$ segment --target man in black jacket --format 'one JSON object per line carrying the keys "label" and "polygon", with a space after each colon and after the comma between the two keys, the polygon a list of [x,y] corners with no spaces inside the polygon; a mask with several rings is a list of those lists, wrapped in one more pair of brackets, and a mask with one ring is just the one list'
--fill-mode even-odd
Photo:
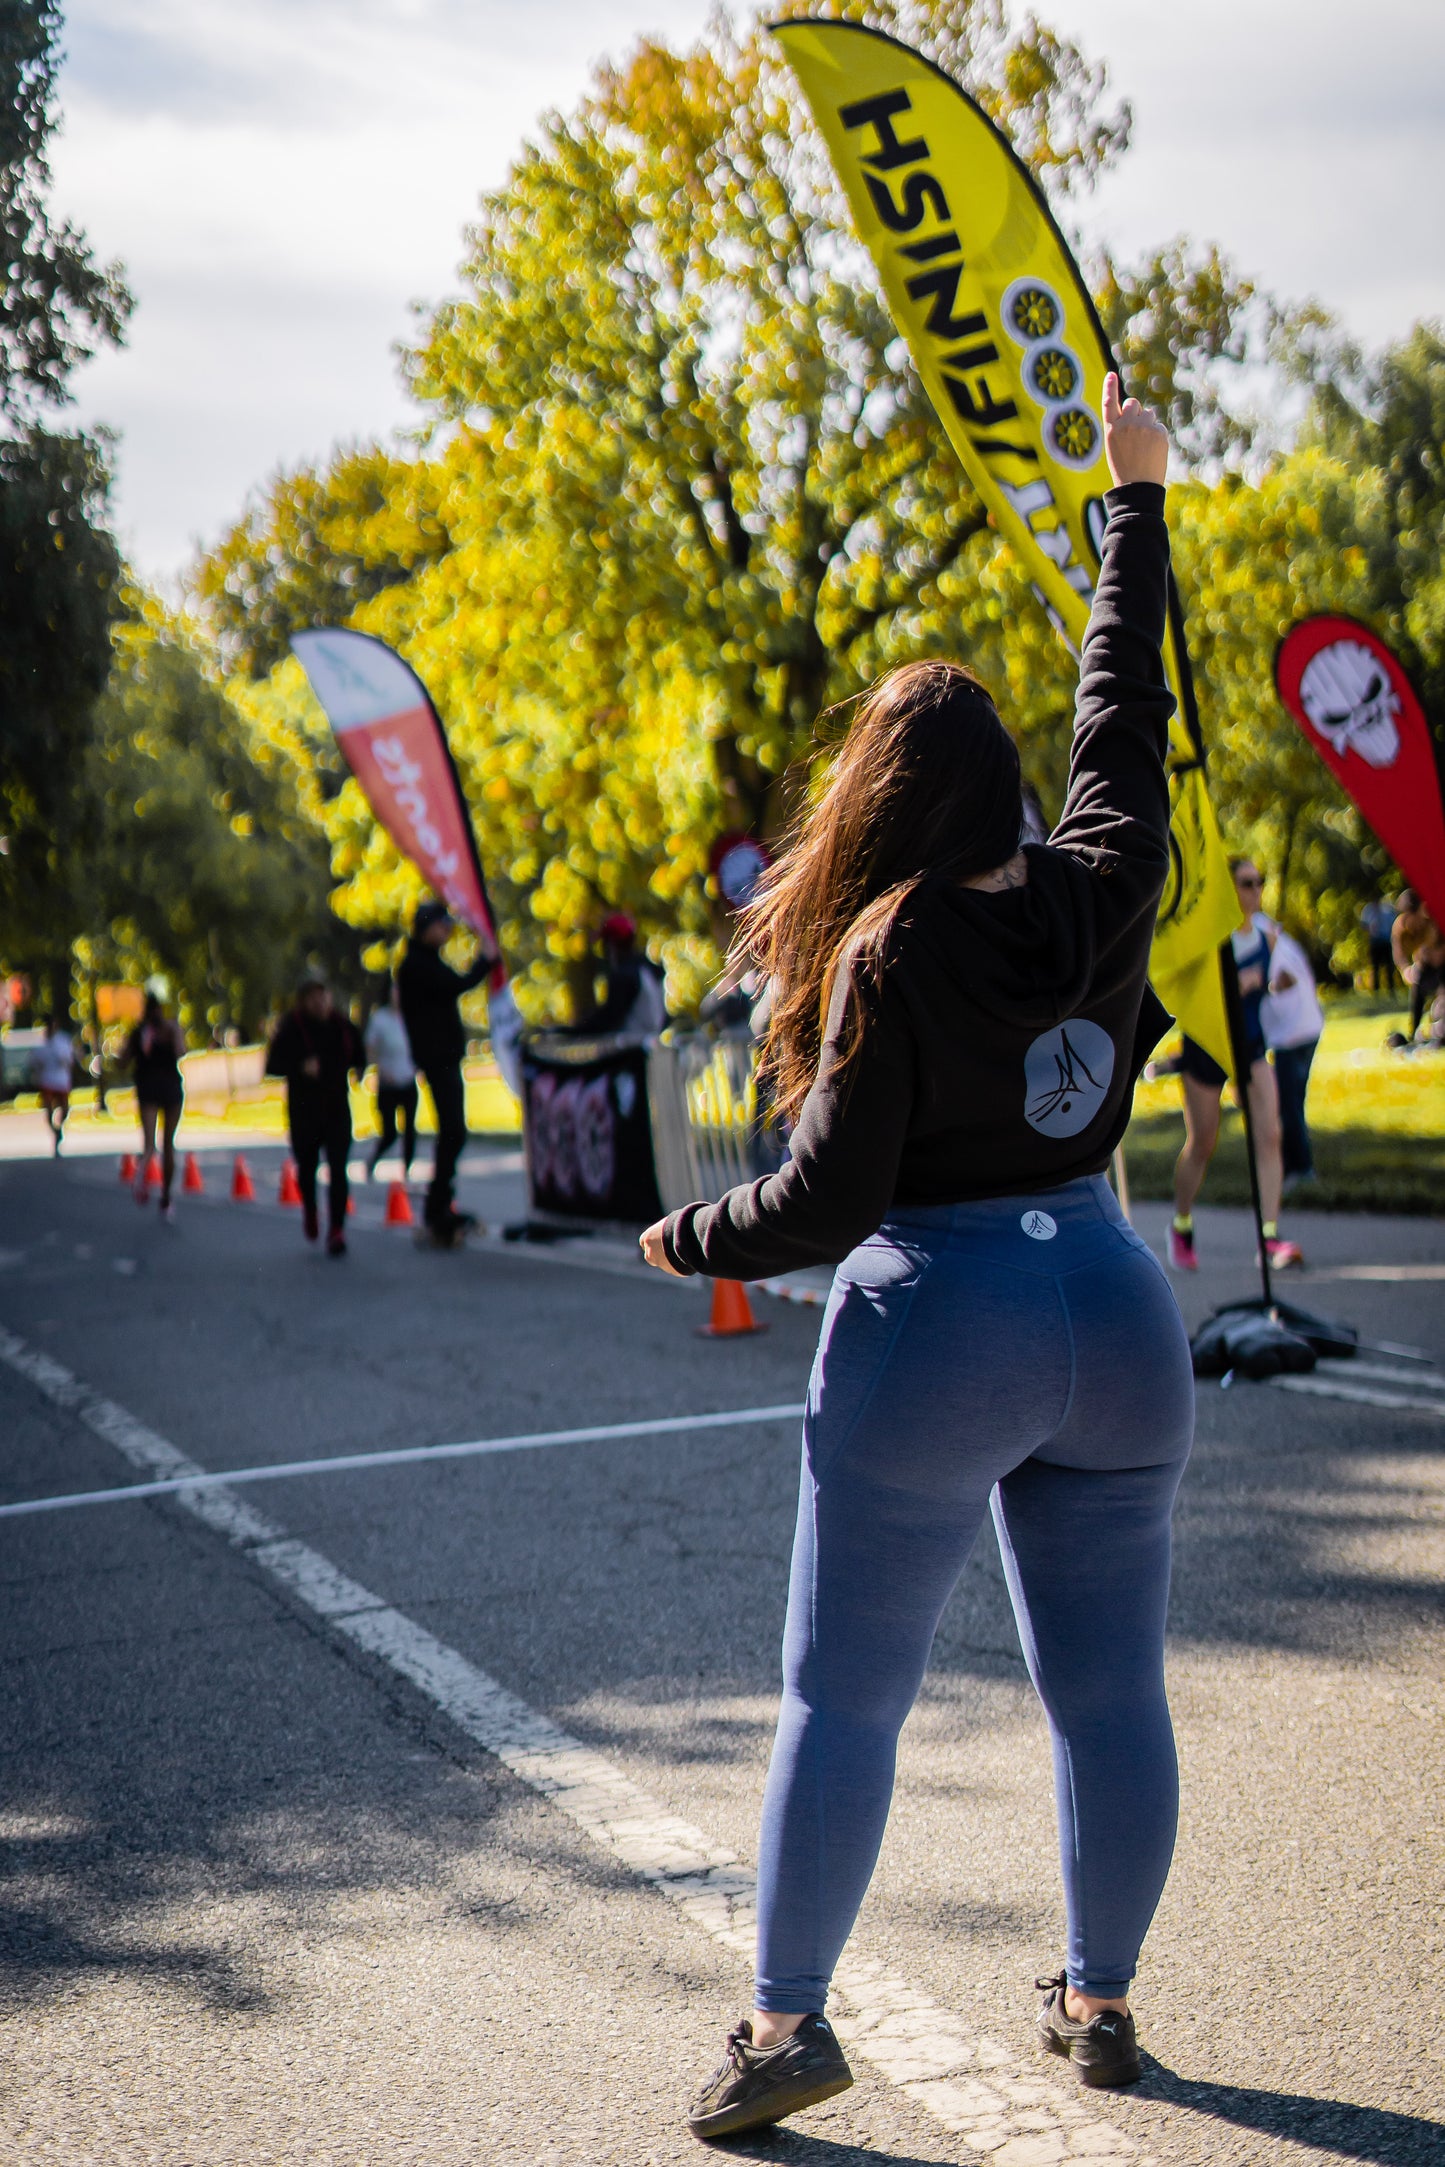
{"label": "man in black jacket", "polygon": [[335,1258],[346,1254],[345,1223],[348,1201],[348,1160],[352,1137],[349,1091],[349,1074],[360,1071],[365,1061],[360,1037],[350,1019],[335,1007],[328,987],[318,978],[309,978],[300,986],[294,1008],[282,1019],[268,1050],[266,1073],[286,1078],[289,1130],[303,1206],[304,1230],[308,1242],[319,1236],[317,1179],[319,1161],[324,1151],[330,1174],[328,1254]]}
{"label": "man in black jacket", "polygon": [[397,979],[404,1022],[416,1065],[428,1081],[438,1123],[433,1177],[424,1206],[425,1224],[437,1241],[450,1246],[464,1233],[469,1219],[456,1211],[454,1201],[455,1170],[467,1135],[462,1065],[467,1038],[456,1008],[459,996],[481,983],[495,967],[497,955],[483,951],[467,972],[456,972],[443,962],[439,951],[456,927],[445,905],[432,900],[419,907]]}

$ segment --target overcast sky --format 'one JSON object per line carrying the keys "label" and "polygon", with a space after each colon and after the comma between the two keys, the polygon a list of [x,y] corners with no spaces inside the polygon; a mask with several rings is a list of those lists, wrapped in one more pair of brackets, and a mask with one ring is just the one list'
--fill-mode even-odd
{"label": "overcast sky", "polygon": [[[596,57],[622,54],[645,32],[690,37],[704,24],[709,0],[69,0],[61,92],[65,124],[54,151],[55,205],[83,226],[100,256],[121,258],[138,301],[126,349],[90,364],[77,381],[80,418],[119,430],[117,521],[134,562],[151,577],[172,574],[237,516],[249,491],[277,469],[408,423],[392,347],[410,332],[410,304],[454,291],[462,228],[541,110],[574,102]],[[1037,0],[1036,13],[1109,63],[1114,87],[1135,103],[1135,145],[1086,210],[1088,224],[1128,251],[1184,230],[1219,241],[1246,272],[1288,297],[1318,296],[1372,346],[1399,335],[1420,315],[1445,315],[1445,0],[1172,0]]]}

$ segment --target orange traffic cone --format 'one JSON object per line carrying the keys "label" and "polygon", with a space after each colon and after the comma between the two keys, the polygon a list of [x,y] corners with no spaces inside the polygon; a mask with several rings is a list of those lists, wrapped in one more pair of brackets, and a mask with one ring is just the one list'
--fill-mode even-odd
{"label": "orange traffic cone", "polygon": [[714,1283],[710,1321],[708,1325],[698,1328],[699,1336],[719,1337],[742,1336],[766,1331],[768,1325],[758,1323],[753,1314],[746,1289],[742,1283],[726,1279],[716,1279]]}
{"label": "orange traffic cone", "polygon": [[182,1187],[184,1194],[204,1194],[204,1183],[202,1173],[195,1155],[189,1153],[185,1156]]}
{"label": "orange traffic cone", "polygon": [[256,1193],[250,1172],[244,1156],[238,1154],[235,1159],[230,1195],[232,1201],[256,1201]]}
{"label": "orange traffic cone", "polygon": [[153,1155],[147,1160],[146,1177],[146,1185],[148,1189],[160,1189],[163,1185],[163,1178],[159,1155]]}
{"label": "orange traffic cone", "polygon": [[395,1181],[390,1187],[384,1221],[386,1225],[414,1226],[415,1221],[406,1186],[402,1181]]}
{"label": "orange traffic cone", "polygon": [[137,1162],[135,1154],[127,1152],[121,1155],[119,1170],[119,1180],[124,1184],[133,1184],[135,1180],[137,1171]]}
{"label": "orange traffic cone", "polygon": [[281,1206],[301,1207],[302,1199],[294,1163],[289,1157],[284,1163],[281,1171],[278,1195],[278,1201]]}

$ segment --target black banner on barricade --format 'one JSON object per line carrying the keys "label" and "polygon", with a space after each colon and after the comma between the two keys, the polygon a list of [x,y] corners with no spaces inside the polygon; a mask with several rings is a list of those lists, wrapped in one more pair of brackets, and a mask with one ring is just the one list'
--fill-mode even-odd
{"label": "black banner on barricade", "polygon": [[663,1213],[654,1162],[647,1082],[647,1048],[633,1041],[589,1039],[570,1044],[558,1036],[525,1041],[522,1055],[523,1101],[530,1208],[568,1218],[652,1223]]}

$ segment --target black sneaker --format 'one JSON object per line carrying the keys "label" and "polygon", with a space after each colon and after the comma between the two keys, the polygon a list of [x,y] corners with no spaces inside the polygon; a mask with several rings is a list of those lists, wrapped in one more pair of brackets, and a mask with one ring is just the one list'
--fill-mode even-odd
{"label": "black sneaker", "polygon": [[1037,2022],[1042,2044],[1049,2052],[1068,2058],[1079,2083],[1091,2088],[1119,2088],[1139,2081],[1142,2072],[1133,2015],[1106,2009],[1087,2022],[1077,2022],[1067,2017],[1065,2005],[1066,1975],[1062,1973],[1051,1978],[1039,1977],[1035,1985],[1047,1994]]}
{"label": "black sneaker", "polygon": [[688,2125],[694,2135],[706,2140],[769,2125],[848,2089],[854,2080],[832,2028],[821,2013],[807,2016],[791,2038],[765,2050],[753,2046],[750,2022],[742,2019],[728,2037],[726,2055],[718,2070],[698,2094],[689,2112]]}

